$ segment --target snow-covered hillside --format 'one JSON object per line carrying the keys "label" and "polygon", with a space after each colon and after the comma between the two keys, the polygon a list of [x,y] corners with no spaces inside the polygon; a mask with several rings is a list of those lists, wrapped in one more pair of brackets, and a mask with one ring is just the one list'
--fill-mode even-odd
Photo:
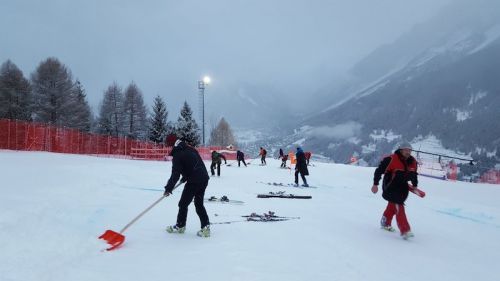
{"label": "snow-covered hillside", "polygon": [[[290,140],[285,147],[298,141],[316,154],[321,154],[339,163],[346,163],[353,155],[371,165],[376,165],[384,154],[390,153],[401,141],[415,142],[433,136],[451,153],[468,155],[480,164],[475,167],[461,167],[458,178],[464,180],[474,178],[493,168],[500,162],[499,146],[500,126],[490,126],[491,121],[500,119],[499,103],[500,43],[500,11],[498,1],[482,0],[475,2],[460,0],[451,2],[436,15],[423,23],[415,26],[392,43],[381,46],[356,64],[351,70],[342,87],[330,87],[325,90],[329,94],[318,101],[324,106],[293,127],[298,131],[308,128],[300,134],[289,133]],[[342,128],[342,134],[334,134],[335,128]]]}
{"label": "snow-covered hillside", "polygon": [[[245,201],[244,205],[206,203],[212,223],[242,219],[241,215],[271,211],[283,216],[300,216],[300,219],[281,222],[246,222],[213,225],[211,238],[198,238],[199,221],[191,205],[186,233],[182,235],[167,234],[163,229],[175,221],[180,190],[164,200],[125,233],[126,241],[119,249],[109,252],[100,252],[106,245],[96,238],[107,229],[118,231],[134,217],[161,196],[171,168],[170,162],[149,162],[47,153],[0,151],[1,190],[0,207],[0,280],[10,281],[51,280],[91,281],[106,280],[287,280],[498,280],[500,269],[497,265],[500,251],[500,207],[498,203],[500,186],[462,183],[421,178],[420,187],[428,193],[424,199],[411,195],[407,203],[407,215],[416,237],[409,241],[402,240],[398,234],[379,230],[379,220],[386,203],[379,195],[370,194],[374,168],[318,163],[310,169],[310,184],[318,188],[304,189],[268,186],[257,182],[293,182],[290,170],[278,169],[279,161],[268,159],[268,166],[258,166],[256,160],[248,168],[222,167],[222,177],[210,179],[206,195],[227,196],[232,199]],[[258,199],[257,194],[280,190],[301,195],[312,195],[312,200]]]}

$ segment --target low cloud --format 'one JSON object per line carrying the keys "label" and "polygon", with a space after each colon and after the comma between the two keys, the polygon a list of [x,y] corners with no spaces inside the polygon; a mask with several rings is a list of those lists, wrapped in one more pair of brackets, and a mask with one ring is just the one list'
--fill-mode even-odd
{"label": "low cloud", "polygon": [[362,124],[352,121],[344,123],[334,126],[309,127],[307,127],[305,132],[307,136],[312,137],[326,138],[339,140],[343,140],[358,136],[361,132]]}

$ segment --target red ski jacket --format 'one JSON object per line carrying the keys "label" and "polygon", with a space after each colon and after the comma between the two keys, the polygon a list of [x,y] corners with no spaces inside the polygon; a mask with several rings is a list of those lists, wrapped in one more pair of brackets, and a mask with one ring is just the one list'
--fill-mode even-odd
{"label": "red ski jacket", "polygon": [[417,162],[415,158],[411,156],[405,160],[398,150],[393,154],[383,159],[374,173],[374,184],[378,185],[382,175],[384,175],[383,182],[383,198],[390,202],[400,204],[404,204],[408,196],[409,191],[408,186],[408,181],[411,181],[412,185],[416,187],[418,184]]}

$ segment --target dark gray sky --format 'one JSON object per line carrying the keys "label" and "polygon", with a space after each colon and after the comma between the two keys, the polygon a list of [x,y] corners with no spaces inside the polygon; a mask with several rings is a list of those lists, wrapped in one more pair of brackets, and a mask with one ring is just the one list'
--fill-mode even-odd
{"label": "dark gray sky", "polygon": [[196,110],[197,79],[206,74],[212,76],[213,84],[207,91],[217,98],[217,92],[232,91],[240,84],[271,86],[289,100],[290,96],[314,91],[336,74],[344,72],[358,60],[382,44],[391,42],[414,25],[428,19],[451,0],[256,0],[173,1],[167,0],[142,1],[122,0],[107,1],[103,0],[69,1],[65,0],[15,1],[1,0],[0,5],[0,62],[10,59],[19,66],[28,78],[41,60],[51,56],[57,57],[72,70],[74,77],[79,78],[86,89],[89,100],[95,112],[105,89],[115,80],[124,87],[133,79],[144,93],[146,103],[151,104],[154,96],[159,94],[164,97],[171,112],[177,116],[182,101],[188,100]]}

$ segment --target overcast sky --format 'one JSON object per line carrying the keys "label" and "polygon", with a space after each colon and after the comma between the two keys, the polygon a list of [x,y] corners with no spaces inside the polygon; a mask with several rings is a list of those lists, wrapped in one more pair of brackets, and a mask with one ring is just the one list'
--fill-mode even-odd
{"label": "overcast sky", "polygon": [[80,79],[86,90],[89,101],[95,112],[105,89],[114,81],[125,87],[132,79],[144,93],[146,103],[151,104],[154,96],[159,94],[164,97],[171,112],[177,115],[182,101],[188,100],[196,110],[197,80],[204,75],[211,75],[214,84],[206,91],[216,97],[217,91],[228,91],[239,84],[271,85],[276,89],[283,89],[283,94],[307,93],[316,89],[335,74],[344,72],[358,60],[382,44],[391,42],[414,25],[428,19],[450,0],[214,0],[184,1],[86,0],[79,1],[57,0],[0,0],[0,62],[10,59],[29,77],[39,63],[50,56],[57,57],[71,69],[74,77]]}

